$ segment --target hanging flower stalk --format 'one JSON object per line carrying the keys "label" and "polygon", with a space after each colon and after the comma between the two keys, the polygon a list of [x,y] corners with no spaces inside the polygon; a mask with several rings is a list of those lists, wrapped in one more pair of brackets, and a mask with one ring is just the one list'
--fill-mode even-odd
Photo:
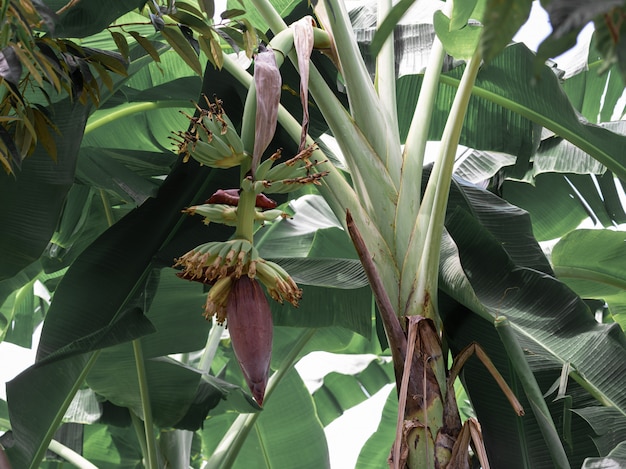
{"label": "hanging flower stalk", "polygon": [[205,98],[207,108],[199,108],[196,116],[188,116],[191,125],[186,132],[179,132],[174,139],[185,162],[192,158],[205,165],[215,168],[243,167],[240,188],[218,190],[205,203],[183,209],[184,213],[202,216],[205,224],[220,223],[237,227],[232,239],[222,242],[209,242],[198,246],[175,260],[174,267],[181,267],[178,277],[211,285],[205,304],[204,315],[208,320],[214,316],[219,323],[226,323],[229,330],[233,348],[247,384],[255,400],[262,406],[269,374],[273,329],[270,307],[261,284],[270,296],[279,303],[288,302],[297,308],[302,292],[290,275],[276,263],[261,258],[253,243],[254,227],[286,216],[265,193],[283,193],[292,191],[300,184],[318,184],[327,173],[315,171],[316,161],[310,160],[316,145],[305,146],[293,157],[279,164],[282,154],[280,149],[264,160],[262,156],[269,144],[275,131],[280,93],[280,78],[272,49],[263,49],[257,56],[260,79],[264,82],[254,101],[255,106],[246,106],[246,112],[255,112],[254,138],[241,138],[226,115],[219,99],[212,102]]}

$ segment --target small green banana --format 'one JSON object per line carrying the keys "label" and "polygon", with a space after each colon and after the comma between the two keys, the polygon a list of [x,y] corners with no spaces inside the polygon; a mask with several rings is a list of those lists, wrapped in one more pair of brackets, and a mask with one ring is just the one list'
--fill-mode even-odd
{"label": "small green banana", "polygon": [[240,136],[236,131],[235,127],[226,114],[224,113],[221,117],[226,124],[226,132],[222,132],[222,134],[225,138],[228,144],[232,149],[235,154],[244,154],[244,148],[243,143]]}

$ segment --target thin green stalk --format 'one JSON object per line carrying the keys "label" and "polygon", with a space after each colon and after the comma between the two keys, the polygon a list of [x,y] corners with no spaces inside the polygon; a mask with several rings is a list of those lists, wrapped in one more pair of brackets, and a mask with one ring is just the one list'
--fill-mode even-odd
{"label": "thin green stalk", "polygon": [[156,438],[154,430],[148,384],[141,342],[140,338],[132,341],[132,343],[137,372],[143,417],[145,435],[146,439],[146,447],[147,451],[144,455],[147,462],[148,469],[158,469],[158,464],[156,442]]}
{"label": "thin green stalk", "polygon": [[130,412],[131,420],[137,439],[139,443],[142,455],[146,455],[148,452],[146,439],[146,435],[143,422],[136,414],[132,409]]}
{"label": "thin green stalk", "polygon": [[249,87],[244,106],[244,110],[242,120],[241,134],[240,135],[243,145],[244,150],[250,157],[242,162],[240,169],[240,178],[242,181],[250,169],[255,139],[256,113],[257,104],[256,101],[256,88],[254,85]]}
{"label": "thin green stalk", "polygon": [[[388,124],[389,130],[395,133],[394,137],[398,142],[400,141],[397,115],[396,94],[396,75],[394,37],[393,31],[386,40],[379,53],[376,58],[375,88],[380,99],[380,106],[385,115],[385,120]],[[392,8],[392,0],[378,0],[377,11],[377,24],[380,25]]]}
{"label": "thin green stalk", "polygon": [[267,0],[250,0],[256,10],[261,15],[268,25],[270,29],[275,35],[282,31],[288,28],[288,26],[284,21],[273,5]]}
{"label": "thin green stalk", "polygon": [[417,228],[416,221],[420,206],[422,170],[424,163],[425,152],[434,109],[445,52],[441,42],[436,35],[432,45],[429,60],[424,76],[418,99],[406,139],[402,157],[403,163],[395,221],[396,231],[396,251],[398,259],[404,259],[407,253],[410,238],[413,231]]}
{"label": "thin green stalk", "polygon": [[99,114],[89,120],[88,124],[86,125],[84,134],[87,135],[88,133],[117,120],[135,114],[143,113],[147,111],[159,109],[172,108],[178,109],[191,107],[190,102],[181,100],[177,101],[166,101],[144,102],[123,105],[112,111],[106,114]]}
{"label": "thin green stalk", "polygon": [[570,465],[553,420],[534,375],[527,362],[521,347],[515,336],[508,320],[504,316],[500,316],[495,319],[495,327],[505,348],[510,361],[513,366],[531,406],[555,468],[564,469],[569,469]]}
{"label": "thin green stalk", "polygon": [[74,451],[68,447],[53,439],[50,443],[49,449],[67,461],[67,462],[80,469],[98,469],[96,465],[93,464],[82,456]]}
{"label": "thin green stalk", "polygon": [[115,222],[115,220],[111,208],[111,204],[110,204],[108,195],[104,189],[99,189],[100,198],[103,204],[104,211],[108,226],[111,227]]}
{"label": "thin green stalk", "polygon": [[37,450],[32,459],[32,464],[29,469],[34,469],[38,468],[41,461],[42,461],[50,441],[52,441],[54,434],[61,423],[64,416],[76,393],[83,383],[91,368],[99,356],[99,350],[92,353],[83,369],[62,404],[58,410],[52,423],[49,427],[42,441],[48,443],[45,445],[40,445]]}
{"label": "thin green stalk", "polygon": [[225,325],[214,322],[211,328],[203,354],[198,365],[198,369],[204,373],[207,373],[210,369],[214,357],[220,342],[223,333],[225,329]]}
{"label": "thin green stalk", "polygon": [[242,190],[240,194],[237,210],[237,224],[235,234],[232,236],[237,239],[245,239],[253,243],[254,226],[256,197],[254,190]]}
{"label": "thin green stalk", "polygon": [[[257,412],[252,414],[240,414],[233,423],[218,445],[207,463],[206,467],[213,469],[228,469],[232,467],[241,448],[257,419],[262,414]],[[268,382],[265,395],[265,402],[267,403],[275,389],[286,374],[293,366],[302,350],[310,340],[316,332],[316,329],[307,329],[302,332],[297,340],[291,348],[289,353],[283,361],[278,369],[273,373]]]}
{"label": "thin green stalk", "polygon": [[[392,127],[385,117],[388,112],[379,112],[382,104],[376,91],[370,75],[362,58],[343,0],[325,0],[330,13],[328,16],[335,44],[341,64],[342,72],[350,105],[350,112],[357,126],[361,131],[371,146],[375,155],[382,161],[389,174],[395,190],[399,185],[402,162],[398,130]],[[388,213],[387,219],[393,215]]]}
{"label": "thin green stalk", "polygon": [[[480,48],[477,48],[465,70],[444,129],[439,156],[432,171],[417,218],[416,227],[412,233],[403,268],[402,285],[402,296],[407,299],[405,314],[421,314],[437,321],[436,311],[428,306],[436,306],[435,302],[427,302],[428,296],[436,293],[437,289],[441,241],[455,157],[464,120],[472,90],[481,62]],[[415,253],[422,253],[417,257]],[[415,273],[415,277],[410,276]]]}
{"label": "thin green stalk", "polygon": [[[156,438],[152,422],[152,417],[145,365],[140,339],[134,339],[132,343],[136,366],[144,421],[144,429],[146,441],[144,456],[147,462],[149,469],[156,469],[158,465],[156,446]],[[108,201],[108,197],[105,191],[101,189],[100,194],[106,213],[108,225],[112,226],[114,221]]]}

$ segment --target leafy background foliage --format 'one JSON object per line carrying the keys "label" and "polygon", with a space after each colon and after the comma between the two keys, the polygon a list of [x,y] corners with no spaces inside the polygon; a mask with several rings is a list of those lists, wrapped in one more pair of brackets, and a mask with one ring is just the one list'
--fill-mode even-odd
{"label": "leafy background foliage", "polygon": [[[229,229],[181,216],[180,209],[208,198],[216,189],[237,186],[235,172],[217,172],[177,161],[168,135],[187,126],[178,109],[191,113],[201,93],[222,97],[230,117],[239,125],[245,90],[219,69],[219,54],[211,47],[218,30],[203,10],[180,9],[196,19],[165,9],[144,16],[132,11],[146,2],[116,2],[115,6],[84,0],[55,19],[54,38],[75,37],[88,54],[80,56],[96,74],[59,72],[60,89],[42,74],[41,90],[23,93],[24,100],[55,123],[36,126],[39,146],[14,140],[31,155],[22,161],[5,137],[0,204],[0,329],[3,339],[29,347],[34,326],[45,318],[36,365],[8,384],[9,411],[1,401],[0,422],[10,421],[16,438],[2,437],[14,467],[26,467],[46,450],[48,441],[85,377],[90,393],[74,401],[84,408],[97,397],[96,418],[54,438],[82,447],[82,454],[100,467],[139,467],[139,441],[131,428],[132,414],[141,415],[133,351],[128,341],[141,337],[153,412],[163,446],[183,429],[195,432],[187,461],[197,468],[215,449],[239,413],[253,413],[258,418],[234,465],[243,467],[263,452],[266,466],[289,466],[296,456],[307,468],[329,466],[323,427],[392,380],[389,361],[376,360],[356,375],[330,374],[312,396],[296,372],[289,372],[261,413],[249,397],[228,340],[223,340],[209,376],[194,369],[210,326],[201,317],[203,287],[178,280],[170,267],[174,258],[206,240],[228,238]],[[535,57],[522,45],[507,48],[480,72],[461,142],[472,148],[459,163],[457,173],[470,182],[490,182],[490,190],[529,212],[530,216],[488,192],[458,181],[452,191],[441,261],[442,318],[453,354],[474,339],[480,342],[528,409],[529,405],[490,321],[501,314],[511,319],[542,391],[556,399],[549,405],[573,467],[591,464],[588,456],[623,458],[620,445],[626,410],[623,382],[624,336],[617,325],[595,324],[589,307],[573,293],[608,302],[608,319],[623,325],[623,275],[620,268],[623,238],[619,231],[572,232],[588,216],[608,228],[626,219],[618,194],[626,166],[620,156],[624,141],[621,124],[606,122],[621,117],[622,66],[617,59],[621,45],[610,32],[621,2],[595,2],[590,15],[577,15],[564,2],[553,1],[547,6],[555,29]],[[302,307],[272,305],[276,331],[272,369],[278,369],[305,330],[316,330],[297,357],[313,350],[387,356],[375,308],[350,242],[320,195],[289,194],[294,217],[261,229],[256,235],[262,255],[283,264],[304,287]],[[493,465],[505,460],[509,467],[552,467],[532,413],[517,419],[478,361],[467,363],[462,380],[482,427]],[[597,40],[589,55],[589,69],[562,82],[541,60],[564,50],[587,20],[596,18]],[[362,450],[357,467],[381,467],[386,459],[395,423],[396,396],[391,392],[379,428]],[[249,52],[252,30],[267,31],[264,21],[247,2],[242,3],[247,15],[221,31],[225,46]],[[439,139],[463,67],[456,67],[442,79],[430,139]],[[401,134],[405,134],[421,82],[420,75],[406,75],[397,84]],[[283,95],[287,109],[299,116],[295,69],[286,69]],[[193,33],[154,31],[167,16],[188,23]],[[144,22],[121,40],[118,29],[98,33],[116,19],[119,23]],[[563,236],[548,263],[535,239],[550,240]],[[35,294],[34,282],[41,282],[54,296],[50,307]],[[494,52],[508,42],[506,30],[482,46]],[[328,128],[313,108],[311,132],[315,138]],[[282,16],[303,7],[303,2],[274,2]],[[336,78],[325,56],[314,59],[333,86]],[[565,389],[552,389],[566,365],[573,368]],[[281,129],[270,147],[294,148]],[[567,138],[574,135],[584,139],[584,150],[604,164],[585,156]],[[48,1],[47,8],[58,11],[65,3]],[[615,432],[606,432],[602,424],[610,418]],[[52,155],[47,139],[55,140],[56,160]],[[31,49],[44,53],[34,37]],[[597,254],[582,260],[579,251]],[[543,79],[529,86],[538,72]],[[573,290],[554,280],[554,274]]]}

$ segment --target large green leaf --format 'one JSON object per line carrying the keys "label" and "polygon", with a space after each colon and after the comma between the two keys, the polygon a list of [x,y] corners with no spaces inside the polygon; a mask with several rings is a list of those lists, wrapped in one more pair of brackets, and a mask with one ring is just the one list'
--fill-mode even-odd
{"label": "large green leaf", "polygon": [[607,302],[615,320],[624,328],[626,328],[626,276],[624,272],[624,262],[626,258],[625,234],[621,231],[601,230],[576,230],[563,237],[554,247],[552,253],[552,261],[557,277],[583,298],[592,298],[601,299]]}
{"label": "large green leaf", "polygon": [[139,444],[133,429],[129,427],[119,427],[96,424],[85,426],[84,431],[83,450],[83,454],[87,459],[95,464],[101,469],[138,469],[141,465],[142,456],[139,450]]}
{"label": "large green leaf", "polygon": [[[328,450],[323,428],[316,414],[312,398],[301,379],[295,370],[291,370],[284,378],[271,396],[266,400],[263,410],[259,415],[248,437],[237,455],[233,468],[250,467],[252,463],[255,468],[292,467],[317,469],[329,467]],[[218,435],[224,434],[234,419],[233,415],[226,414],[207,419],[203,436],[203,454],[212,454],[219,443]]]}
{"label": "large green leaf", "polygon": [[[626,414],[626,394],[617,377],[622,375],[626,361],[626,350],[624,336],[616,327],[597,324],[582,301],[564,285],[552,277],[516,263],[508,251],[508,246],[497,241],[472,217],[458,209],[451,216],[446,225],[458,247],[462,266],[480,303],[493,316],[506,315],[524,345],[530,352],[558,364],[570,363],[573,374],[594,397]],[[460,298],[459,290],[451,292],[453,296]],[[476,312],[477,306],[464,301]],[[517,222],[518,228],[527,222]]]}
{"label": "large green leaf", "polygon": [[[444,294],[440,299],[440,305],[449,334],[448,339],[454,355],[471,341],[477,341],[485,351],[523,405],[526,413],[522,418],[517,416],[501,390],[481,362],[474,357],[464,365],[462,380],[482,428],[490,463],[495,467],[504,466],[514,468],[553,468],[554,464],[549,455],[548,447],[541,434],[537,422],[522,388],[520,381],[492,324],[479,318]],[[571,407],[583,407],[594,404],[584,389],[570,381],[567,386],[565,395],[555,399],[550,389],[559,381],[562,368],[560,363],[555,362],[544,354],[536,354],[528,351],[525,355],[542,392],[546,393],[546,402],[572,467],[579,467],[584,458],[597,453],[590,439],[594,432],[580,419],[572,418]],[[521,344],[526,351],[531,342],[524,339]]]}
{"label": "large green leaf", "polygon": [[[80,181],[109,191],[124,201],[137,205],[156,193],[160,177],[168,173],[175,160],[175,147],[170,138],[174,131],[186,129],[188,121],[180,111],[193,115],[194,109],[192,101],[197,100],[201,90],[201,79],[191,72],[174,52],[162,53],[160,64],[151,63],[145,67],[135,70],[126,82],[107,103],[91,115],[81,147],[77,176]],[[159,50],[165,49],[157,44]]]}
{"label": "large green leaf", "polygon": [[[193,369],[185,367],[181,363],[160,358],[170,354],[195,352],[202,349],[206,342],[210,323],[202,317],[203,289],[201,284],[192,282],[182,282],[174,273],[173,269],[163,269],[156,281],[156,293],[147,314],[157,332],[142,340],[143,355],[146,360],[146,370],[153,416],[157,424],[162,427],[175,426],[184,417],[188,428],[193,420],[200,424],[209,410],[228,395],[230,389],[216,385],[210,388],[201,389],[201,374]],[[119,406],[128,407],[141,415],[141,404],[134,353],[129,343],[103,351],[87,377],[88,385],[102,396]],[[193,404],[196,415],[189,415],[188,411]],[[113,374],[117,376],[116,381],[109,378]]]}
{"label": "large green leaf", "polygon": [[608,469],[616,467],[623,467],[626,463],[626,443],[622,442],[611,451],[607,457],[601,458],[589,458],[584,461],[584,465],[580,469]]}
{"label": "large green leaf", "polygon": [[[2,242],[0,270],[0,279],[12,277],[29,264],[38,259],[50,240],[55,229],[68,192],[74,180],[83,134],[91,108],[65,98],[55,102],[48,107],[51,119],[59,129],[60,136],[56,140],[58,161],[52,161],[42,147],[38,146],[32,156],[25,160],[18,178],[13,178],[3,173],[0,185],[0,193],[3,203],[0,209],[0,218],[3,228],[0,238]],[[128,71],[131,76],[150,62],[145,53],[136,52],[132,56],[133,60],[129,65]],[[105,103],[125,81],[127,77],[115,76],[113,80],[113,89],[109,90],[103,87],[100,92],[100,102]]]}
{"label": "large green leaf", "polygon": [[56,140],[58,160],[54,162],[41,146],[22,164],[22,168],[16,178],[3,172],[0,176],[0,223],[3,227],[0,236],[0,279],[6,279],[13,276],[26,266],[37,260],[47,245],[54,230],[67,193],[72,185],[79,148],[89,109],[79,103],[73,103],[68,98],[51,106],[50,111],[62,137]]}
{"label": "large green leaf", "polygon": [[255,243],[262,257],[270,257],[283,258],[292,257],[296,258],[307,257],[311,254],[316,254],[315,257],[333,258],[344,257],[347,251],[351,253],[350,258],[356,258],[356,252],[350,251],[352,245],[337,219],[328,205],[321,196],[312,194],[290,201],[287,209],[294,215],[258,230],[255,235]]}
{"label": "large green leaf", "polygon": [[595,433],[593,440],[601,456],[606,456],[620,443],[626,441],[626,420],[622,414],[616,410],[611,408],[596,406],[592,406],[573,410],[576,414],[583,418],[591,427]]}
{"label": "large green leaf", "polygon": [[383,408],[381,419],[377,429],[367,441],[361,451],[358,458],[356,467],[359,469],[377,469],[386,466],[390,453],[391,447],[394,441],[397,422],[398,402],[397,392],[391,391]]}
{"label": "large green leaf", "polygon": [[[545,66],[541,67],[540,75],[536,77],[533,71],[533,53],[521,44],[515,44],[507,49],[481,70],[476,81],[473,92],[475,95],[511,110],[554,132],[583,150],[608,168],[621,178],[626,176],[626,165],[621,150],[626,142],[626,137],[588,123],[580,117],[570,103],[552,70]],[[442,75],[441,81],[452,86],[458,86],[459,80],[447,75]]]}
{"label": "large green leaf", "polygon": [[[70,8],[66,8],[59,18],[55,25],[55,35],[59,37],[85,37],[101,31],[109,25],[116,19],[131,10],[142,7],[146,2],[146,0],[123,0],[117,1],[113,4],[110,4],[96,0],[85,0],[76,4],[72,4]],[[57,11],[66,6],[66,2],[62,0],[45,0],[45,2],[52,10]]]}
{"label": "large green leaf", "polygon": [[372,295],[369,286],[356,289],[343,289],[306,286],[302,286],[303,295],[298,309],[287,303],[280,305],[274,302],[271,303],[275,325],[279,325],[295,327],[309,327],[314,328],[340,326],[356,332],[369,339],[371,332],[371,323],[374,305]]}
{"label": "large green leaf", "polygon": [[384,386],[395,380],[393,373],[393,366],[390,360],[385,361],[371,357],[372,359],[367,367],[353,375],[335,372],[326,375],[321,386],[313,394],[318,416],[324,426],[326,426],[350,408],[362,402],[377,392]]}
{"label": "large green leaf", "polygon": [[[81,254],[68,271],[58,289],[43,328],[38,353],[38,362],[72,343],[89,336],[115,319],[119,313],[131,306],[137,294],[143,292],[143,285],[154,256],[180,220],[180,208],[190,204],[205,183],[206,173],[193,164],[179,166],[162,187],[157,198],[148,200],[139,208],[116,224]],[[74,356],[42,366],[36,366],[23,373],[19,380],[9,383],[8,390],[12,421],[18,443],[15,456],[19,467],[28,467],[38,460],[60,418],[91,362],[89,353]],[[48,392],[38,398],[29,398],[28,389],[44,389],[53,375],[55,382],[54,393]],[[145,298],[146,305],[152,298]]]}
{"label": "large green leaf", "polygon": [[[14,442],[8,452],[12,464],[17,467],[36,467],[40,461],[76,389],[72,376],[80,377],[85,366],[89,363],[90,350],[132,340],[152,331],[151,325],[140,316],[125,314],[101,331],[95,331],[89,338],[69,344],[65,349],[59,350],[58,356],[51,355],[49,360],[33,366],[19,375],[7,384],[7,398],[10,403],[9,414],[14,438]],[[55,382],[54,388],[49,386],[49,382]]]}
{"label": "large green leaf", "polygon": [[506,181],[502,188],[502,196],[511,203],[528,211],[532,218],[534,236],[541,241],[555,239],[576,228],[589,214],[579,199],[573,186],[565,175],[554,173],[547,173],[536,177],[533,185],[524,182]]}
{"label": "large green leaf", "polygon": [[624,103],[620,101],[623,90],[623,84],[617,66],[613,66],[607,71],[600,73],[604,63],[595,55],[590,53],[588,69],[566,79],[563,84],[563,88],[567,94],[573,106],[587,119],[593,123],[607,122],[620,118],[624,113]]}
{"label": "large green leaf", "polygon": [[255,236],[260,255],[277,263],[287,270],[303,288],[303,297],[298,308],[285,304],[280,306],[272,302],[275,324],[304,327],[319,327],[342,326],[368,337],[371,331],[372,297],[365,275],[347,235],[323,198],[316,195],[307,195],[289,202],[289,210],[293,212],[293,216],[259,229]]}
{"label": "large green leaf", "polygon": [[[538,139],[537,127],[527,119],[514,112],[503,108],[500,104],[489,101],[479,97],[473,96],[470,101],[460,140],[460,144],[477,149],[508,153],[517,156],[522,161],[528,161],[535,148],[535,143]],[[398,119],[400,128],[400,134],[403,141],[406,137],[421,87],[422,75],[407,75],[399,78],[397,84]],[[448,86],[440,85],[438,91],[435,111],[432,117],[432,122],[429,135],[429,140],[440,140],[446,120],[454,98],[456,90]],[[456,83],[460,80],[462,69],[458,67],[444,75]],[[478,81],[484,73],[482,70],[478,75]]]}

